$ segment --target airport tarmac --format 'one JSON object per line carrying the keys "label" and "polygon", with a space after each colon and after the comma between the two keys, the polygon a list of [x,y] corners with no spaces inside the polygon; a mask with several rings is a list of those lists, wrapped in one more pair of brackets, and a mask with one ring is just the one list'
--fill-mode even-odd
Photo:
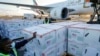
{"label": "airport tarmac", "polygon": [[83,18],[79,17],[80,18],[71,18],[71,20],[57,20],[52,22],[60,22],[67,21],[71,21],[82,22],[87,22],[91,19],[87,18]]}

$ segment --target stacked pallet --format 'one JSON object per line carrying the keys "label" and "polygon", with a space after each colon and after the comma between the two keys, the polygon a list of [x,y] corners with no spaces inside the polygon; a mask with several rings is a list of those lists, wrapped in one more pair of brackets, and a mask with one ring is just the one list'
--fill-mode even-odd
{"label": "stacked pallet", "polygon": [[74,25],[70,27],[69,26],[68,33],[68,53],[70,53],[74,55],[75,56],[94,56],[98,55],[99,56],[100,50],[100,46],[99,48],[100,44],[99,42],[100,38],[100,25],[96,24],[91,24],[93,25],[89,24],[76,24],[78,25]]}
{"label": "stacked pallet", "polygon": [[12,20],[0,20],[0,31],[2,36],[7,37],[11,39],[22,37],[24,37],[24,34],[20,31],[24,28],[34,26],[41,24],[43,24],[43,21],[38,19],[34,20],[24,20],[18,19],[14,19]]}
{"label": "stacked pallet", "polygon": [[72,25],[78,24],[81,22],[62,22],[60,23],[46,24],[42,24],[35,27],[34,26],[32,27],[27,28],[23,29],[23,34],[24,32],[27,36],[28,37],[32,37],[32,34],[35,32],[37,32],[37,36],[36,39],[33,40],[25,46],[26,50],[27,50],[24,55],[25,56],[29,55],[27,56],[34,56],[32,55],[37,56],[61,56],[61,54],[62,54],[69,49],[67,49],[67,45],[68,41],[67,43],[68,35],[67,36],[68,32],[67,34],[68,30],[68,27]]}

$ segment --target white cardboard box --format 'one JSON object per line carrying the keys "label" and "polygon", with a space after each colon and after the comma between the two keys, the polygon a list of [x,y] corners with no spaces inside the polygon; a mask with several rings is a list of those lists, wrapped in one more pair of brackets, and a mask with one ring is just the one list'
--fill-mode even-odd
{"label": "white cardboard box", "polygon": [[55,48],[56,48],[57,52],[57,56],[60,56],[66,51],[68,50],[66,49],[67,47],[64,39],[63,41],[62,41],[58,43],[57,44]]}
{"label": "white cardboard box", "polygon": [[100,25],[92,25],[94,24],[90,25],[90,26],[86,28],[85,32],[84,41],[86,45],[87,43],[87,46],[91,46],[98,49],[100,52]]}
{"label": "white cardboard box", "polygon": [[43,24],[38,26],[42,27],[54,30],[56,31],[56,34],[57,42],[61,41],[65,39],[67,39],[67,31],[66,27],[58,25],[47,24]]}
{"label": "white cardboard box", "polygon": [[82,43],[72,40],[68,40],[68,53],[69,53],[75,56],[82,56],[82,53],[84,49],[85,45],[85,44],[81,42]]}
{"label": "white cardboard box", "polygon": [[97,51],[99,50],[93,47],[89,47],[91,46],[87,47],[86,47],[83,52],[82,55],[83,56],[100,56],[100,51]]}
{"label": "white cardboard box", "polygon": [[78,25],[74,25],[68,28],[68,39],[74,39],[72,40],[83,42],[84,41],[84,37],[85,29],[86,29],[88,25],[86,24],[76,24]]}
{"label": "white cardboard box", "polygon": [[35,56],[35,54],[34,49],[33,51],[29,51],[24,53],[24,56]]}
{"label": "white cardboard box", "polygon": [[4,30],[14,30],[23,28],[23,21],[21,20],[8,20],[3,22],[3,26]]}
{"label": "white cardboard box", "polygon": [[38,24],[37,20],[24,20],[24,27],[30,27],[34,25],[34,26],[38,25]]}
{"label": "white cardboard box", "polygon": [[39,24],[43,24],[44,20],[42,19],[37,19],[37,23]]}
{"label": "white cardboard box", "polygon": [[66,22],[54,23],[52,23],[52,24],[64,26],[68,27],[74,25],[78,24],[82,24],[84,22],[78,22],[66,21]]}
{"label": "white cardboard box", "polygon": [[86,46],[84,42],[84,37],[85,29],[87,28],[88,24],[75,24],[77,25],[70,26],[68,29],[68,52],[76,56],[82,56],[82,51],[85,46]]}
{"label": "white cardboard box", "polygon": [[43,50],[42,49],[41,56],[57,56],[57,51],[56,47],[57,43],[54,44]]}
{"label": "white cardboard box", "polygon": [[24,33],[25,33],[32,36],[33,33],[36,32],[37,32],[36,40],[37,39],[38,40],[38,44],[44,49],[49,46],[56,43],[55,31],[51,29],[44,28],[36,26],[35,28],[34,26],[29,28],[23,29]]}
{"label": "white cardboard box", "polygon": [[6,31],[4,32],[6,37],[7,37],[11,39],[20,38],[20,37],[24,37],[21,32],[21,30],[14,30],[12,31]]}

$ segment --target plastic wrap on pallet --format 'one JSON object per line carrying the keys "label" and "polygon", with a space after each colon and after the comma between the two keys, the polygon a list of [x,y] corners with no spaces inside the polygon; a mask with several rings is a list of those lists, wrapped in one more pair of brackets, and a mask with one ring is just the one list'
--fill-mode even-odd
{"label": "plastic wrap on pallet", "polygon": [[2,36],[9,37],[10,38],[14,37],[13,38],[24,36],[22,37],[28,37],[30,35],[27,35],[21,32],[21,29],[28,27],[34,26],[38,25],[38,21],[36,20],[24,20],[18,19],[15,19],[11,20],[0,20],[0,27]]}
{"label": "plastic wrap on pallet", "polygon": [[11,31],[3,31],[3,34],[4,36],[9,38],[12,39],[23,37],[23,33],[22,35],[21,30],[15,30]]}
{"label": "plastic wrap on pallet", "polygon": [[5,20],[1,19],[0,22],[0,30],[2,30],[3,22]]}
{"label": "plastic wrap on pallet", "polygon": [[38,25],[37,20],[24,20],[24,27],[30,27],[34,25],[34,26]]}
{"label": "plastic wrap on pallet", "polygon": [[37,20],[38,22],[36,23],[40,24],[43,24],[44,20],[43,19],[39,19]]}
{"label": "plastic wrap on pallet", "polygon": [[[37,25],[41,24],[37,22],[41,22],[41,20],[18,20],[18,19],[17,20],[6,20],[2,23],[3,26],[2,27],[4,30],[16,30],[16,29],[21,29],[26,27],[30,27],[34,25],[36,26]],[[42,23],[41,23],[42,24]]]}
{"label": "plastic wrap on pallet", "polygon": [[2,25],[3,30],[10,30],[8,31],[13,30],[24,28],[23,27],[23,21],[17,20],[19,21],[11,20],[7,20],[3,22],[3,27]]}

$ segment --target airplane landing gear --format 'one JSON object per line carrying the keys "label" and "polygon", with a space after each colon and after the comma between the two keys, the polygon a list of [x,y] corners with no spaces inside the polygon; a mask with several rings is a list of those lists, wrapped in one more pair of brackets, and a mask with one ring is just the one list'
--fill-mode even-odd
{"label": "airplane landing gear", "polygon": [[[92,16],[91,17],[90,21],[86,23],[91,24],[100,24],[100,5],[98,4],[92,4],[93,8],[94,8],[94,12]],[[97,20],[95,21],[92,20],[96,17],[94,16],[97,15]]]}

